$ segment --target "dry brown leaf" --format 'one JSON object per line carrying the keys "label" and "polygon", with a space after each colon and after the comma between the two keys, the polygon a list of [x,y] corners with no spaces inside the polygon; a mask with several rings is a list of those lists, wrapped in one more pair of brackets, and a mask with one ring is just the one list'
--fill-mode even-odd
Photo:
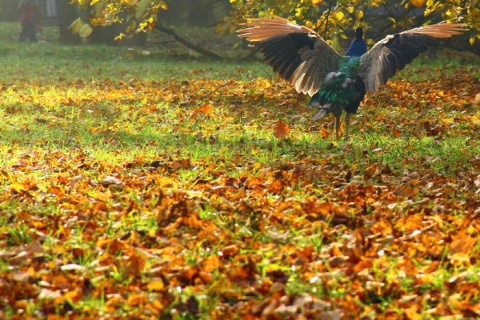
{"label": "dry brown leaf", "polygon": [[402,185],[398,185],[395,189],[393,193],[397,196],[402,197],[410,197],[414,195],[416,193],[414,189],[407,185],[403,184]]}
{"label": "dry brown leaf", "polygon": [[279,119],[276,123],[274,127],[274,136],[279,139],[286,137],[289,134],[290,130],[289,126],[287,124],[283,123],[282,119]]}
{"label": "dry brown leaf", "polygon": [[467,237],[458,238],[453,241],[450,246],[449,250],[451,254],[462,253],[468,253],[476,244],[478,239],[470,237],[466,236]]}
{"label": "dry brown leaf", "polygon": [[143,270],[145,266],[146,262],[144,257],[135,253],[129,257],[129,258],[126,263],[125,269],[129,275],[134,276],[139,276],[140,274]]}

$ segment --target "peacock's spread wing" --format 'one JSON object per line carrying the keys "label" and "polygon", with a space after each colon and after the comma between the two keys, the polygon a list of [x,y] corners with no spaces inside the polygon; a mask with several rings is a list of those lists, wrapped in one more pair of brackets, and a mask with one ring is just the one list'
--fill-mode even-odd
{"label": "peacock's spread wing", "polygon": [[238,31],[239,36],[243,37],[252,42],[258,42],[259,47],[266,60],[280,76],[293,84],[298,92],[306,93],[311,96],[317,92],[320,88],[323,80],[329,73],[337,70],[339,58],[342,56],[332,48],[317,34],[312,30],[304,26],[300,26],[280,17],[266,18],[252,19],[250,22],[245,24],[246,28]]}
{"label": "peacock's spread wing", "polygon": [[359,74],[369,92],[374,92],[399,70],[403,68],[421,53],[425,51],[429,46],[435,44],[437,39],[450,37],[465,32],[467,25],[462,23],[440,23],[432,25],[416,28],[389,36],[378,42],[366,53],[361,58],[360,63]]}

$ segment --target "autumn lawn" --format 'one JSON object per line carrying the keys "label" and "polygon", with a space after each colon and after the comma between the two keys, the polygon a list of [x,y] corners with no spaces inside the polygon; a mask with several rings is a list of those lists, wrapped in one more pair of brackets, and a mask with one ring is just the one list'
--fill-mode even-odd
{"label": "autumn lawn", "polygon": [[0,142],[0,318],[5,319],[234,319],[286,319],[395,318],[422,319],[447,317],[480,317],[480,148],[479,144],[480,108],[474,97],[480,92],[479,59],[459,53],[442,53],[431,63],[422,57],[379,92],[366,99],[352,125],[351,141],[335,141],[331,117],[314,123],[310,119],[314,112],[304,106],[308,100],[272,74],[269,67],[259,62],[212,63],[204,60],[175,61],[155,52],[91,46],[66,47],[48,43],[22,44],[0,40]]}

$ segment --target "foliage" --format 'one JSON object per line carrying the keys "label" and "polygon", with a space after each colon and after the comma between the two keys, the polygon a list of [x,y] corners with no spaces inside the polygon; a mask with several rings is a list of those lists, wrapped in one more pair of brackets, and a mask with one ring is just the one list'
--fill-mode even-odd
{"label": "foliage", "polygon": [[156,20],[158,11],[167,9],[167,6],[164,0],[157,0],[153,1],[147,0],[72,0],[71,4],[76,4],[82,8],[86,8],[91,7],[90,15],[90,23],[95,26],[98,25],[105,26],[125,21],[129,24],[126,30],[127,33],[136,32],[142,32],[152,30]]}
{"label": "foliage", "polygon": [[[375,31],[366,33],[376,40],[367,39],[370,45],[393,30],[400,31],[426,23],[437,22],[442,19],[453,21],[462,20],[467,23],[473,29],[480,30],[480,2],[467,0],[451,0],[447,1],[429,0],[413,0],[400,2],[391,0],[373,0],[367,1],[353,0],[304,0],[300,1],[282,0],[230,0],[233,10],[217,27],[219,33],[233,33],[238,29],[240,24],[250,17],[259,17],[277,15],[285,17],[315,30],[327,40],[335,49],[340,50],[339,41],[348,39],[354,27],[361,25],[366,31],[370,30]],[[173,29],[169,28],[164,21],[158,21],[158,10],[168,10],[165,0],[73,0],[72,2],[84,7],[91,6],[90,15],[90,21],[82,21],[94,25],[107,25],[121,21],[127,23],[125,34],[120,34],[116,39],[121,39],[129,33],[151,31],[156,24],[158,29],[168,33],[174,33]],[[89,32],[80,32],[90,28],[78,22],[74,32],[88,36]],[[480,33],[471,33],[470,44],[474,44],[475,39],[480,39]],[[219,55],[210,52],[210,56],[218,59]],[[188,45],[195,50],[201,47]],[[186,43],[192,44],[190,40]]]}
{"label": "foliage", "polygon": [[390,19],[390,25],[382,25],[383,28],[391,29],[392,24],[398,30],[405,30],[411,28],[415,18],[422,14],[422,9],[427,18],[438,13],[442,15],[444,19],[456,21],[461,19],[473,28],[480,29],[480,3],[476,1],[456,1],[414,0],[401,2],[388,0],[354,1],[313,0],[293,1],[289,0],[275,1],[267,1],[255,0],[251,1],[237,0],[230,0],[236,10],[226,20],[231,32],[235,30],[239,22],[243,21],[246,17],[279,15],[315,30],[326,39],[332,40],[335,45],[335,38],[339,36],[346,38],[344,32],[360,25],[365,29],[380,28],[377,23],[372,23],[376,16],[386,20]]}
{"label": "foliage", "polygon": [[354,318],[478,318],[480,257],[479,233],[480,147],[478,139],[480,112],[474,99],[479,87],[478,64],[456,54],[450,57],[455,60],[416,61],[362,106],[352,128],[351,144],[332,140],[332,119],[312,124],[304,99],[287,84],[273,77],[267,66],[257,63],[233,64],[166,60],[151,55],[144,57],[120,48],[2,42],[0,96],[2,103],[0,133],[0,318],[5,319],[243,319]]}

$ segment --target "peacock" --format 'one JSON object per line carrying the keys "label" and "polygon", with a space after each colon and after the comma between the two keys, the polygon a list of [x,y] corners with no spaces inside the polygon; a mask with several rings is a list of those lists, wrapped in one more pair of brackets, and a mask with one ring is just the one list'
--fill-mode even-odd
{"label": "peacock", "polygon": [[385,84],[390,77],[394,76],[397,71],[402,69],[421,53],[440,39],[461,34],[467,30],[467,25],[462,23],[441,23],[420,27],[390,35],[379,41],[368,51],[358,56],[354,55],[341,55],[325,42],[323,38],[308,27],[298,25],[280,17],[256,18],[245,24],[245,28],[238,30],[239,36],[257,44],[265,59],[282,78],[293,84],[297,91],[311,96],[309,107],[320,107],[311,120],[318,120],[331,112],[335,118],[335,130],[337,139],[340,139],[340,119],[342,112],[346,111],[345,128],[345,135],[348,140],[351,115],[356,113],[367,92],[372,93],[378,91],[380,86]]}

